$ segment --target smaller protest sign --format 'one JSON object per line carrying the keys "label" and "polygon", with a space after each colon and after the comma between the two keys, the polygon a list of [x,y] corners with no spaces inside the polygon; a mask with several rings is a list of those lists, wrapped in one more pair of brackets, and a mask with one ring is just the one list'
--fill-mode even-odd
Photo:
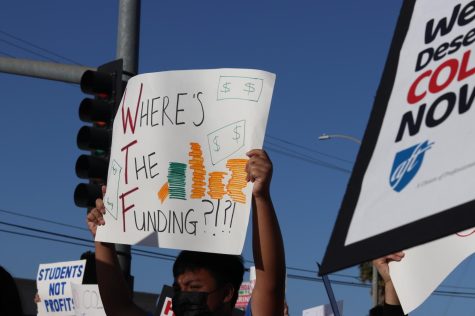
{"label": "smaller protest sign", "polygon": [[429,243],[405,250],[405,257],[399,262],[390,262],[390,275],[397,293],[403,309],[406,314],[411,312],[423,303],[442,282],[462,261],[475,252],[475,228],[473,228]]}
{"label": "smaller protest sign", "polygon": [[219,253],[241,254],[244,243],[251,205],[252,185],[246,178],[247,151],[262,148],[276,75],[265,71],[248,69],[208,69],[158,72],[137,75],[129,80],[114,120],[107,189],[104,199],[106,213],[104,217],[106,224],[97,228],[96,241],[143,245]]}
{"label": "smaller protest sign", "polygon": [[106,316],[103,305],[101,299],[99,290],[97,284],[79,284],[71,283],[72,294],[74,301],[75,316]]}
{"label": "smaller protest sign", "polygon": [[250,269],[250,277],[251,289],[251,293],[253,289],[254,289],[256,281],[256,271],[255,266],[251,266]]}
{"label": "smaller protest sign", "polygon": [[165,285],[164,285],[160,294],[160,295],[154,315],[155,316],[175,316],[172,309],[172,299],[174,294],[174,290],[171,286]]}
{"label": "smaller protest sign", "polygon": [[74,303],[70,284],[73,283],[81,284],[84,273],[86,260],[76,260],[78,261],[61,262],[57,263],[41,264],[39,266],[37,277],[37,289],[41,300],[38,304],[38,315],[49,315],[62,316],[75,315],[74,308]]}
{"label": "smaller protest sign", "polygon": [[[304,310],[303,311],[302,315],[305,316],[334,316],[332,309],[330,304],[324,304],[326,305],[322,305],[308,309]],[[338,301],[337,303],[340,314],[342,314],[343,308],[343,301]]]}
{"label": "smaller protest sign", "polygon": [[238,298],[236,303],[235,308],[243,310],[245,310],[251,298],[252,292],[251,282],[242,282],[241,286],[240,286]]}

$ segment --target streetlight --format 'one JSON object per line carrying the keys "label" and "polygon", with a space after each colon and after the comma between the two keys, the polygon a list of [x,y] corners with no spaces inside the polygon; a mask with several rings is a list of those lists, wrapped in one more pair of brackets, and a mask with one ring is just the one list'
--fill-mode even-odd
{"label": "streetlight", "polygon": [[[377,269],[373,266],[372,269],[372,304],[374,308],[378,303],[378,273]],[[349,140],[361,145],[361,140],[352,136],[343,134],[327,134],[323,133],[317,138],[320,140],[329,140],[335,138],[340,138]]]}
{"label": "streetlight", "polygon": [[317,138],[320,140],[329,140],[333,138],[341,138],[350,140],[360,145],[361,144],[361,140],[351,136],[343,134],[327,134],[323,133]]}

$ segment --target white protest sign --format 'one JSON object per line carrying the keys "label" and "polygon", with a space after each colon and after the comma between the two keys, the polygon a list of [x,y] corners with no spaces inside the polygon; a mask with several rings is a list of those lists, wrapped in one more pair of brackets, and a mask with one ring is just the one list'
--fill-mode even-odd
{"label": "white protest sign", "polygon": [[324,262],[323,274],[370,259],[446,236],[475,225],[473,210],[475,206],[475,148],[470,141],[475,135],[474,85],[475,71],[475,55],[471,53],[475,38],[475,2],[467,0],[405,0],[384,72],[362,145],[340,212]]}
{"label": "white protest sign", "polygon": [[166,297],[164,301],[164,304],[160,314],[160,316],[175,316],[175,315],[172,309],[172,298],[168,297]]}
{"label": "white protest sign", "polygon": [[405,257],[399,262],[390,262],[390,275],[405,314],[410,313],[425,301],[429,296],[442,282],[462,261],[475,252],[475,229],[470,229],[426,244],[405,250]]}
{"label": "white protest sign", "polygon": [[[468,111],[472,102],[470,98],[473,88],[474,60],[470,59],[471,49],[462,45],[463,38],[467,33],[473,39],[475,22],[467,21],[460,25],[453,20],[451,30],[441,31],[442,19],[450,20],[454,9],[458,4],[459,12],[463,7],[459,3],[466,4],[473,1],[417,0],[415,6],[412,21],[403,46],[400,59],[404,61],[398,72],[383,124],[378,141],[364,179],[361,192],[347,237],[347,244],[354,243],[368,237],[403,225],[475,199],[475,147],[466,145],[465,140],[475,133],[474,123],[475,111]],[[445,52],[434,55],[433,50],[457,38],[460,43],[457,50],[451,48],[451,53]],[[428,23],[434,19],[432,28]]]}
{"label": "white protest sign", "polygon": [[40,264],[39,267],[37,277],[37,284],[38,294],[41,300],[38,304],[38,315],[54,315],[59,316],[74,315],[74,303],[71,290],[71,283],[76,283],[81,284],[83,278],[86,260],[79,260],[77,261],[73,261],[44,264]]}
{"label": "white protest sign", "polygon": [[164,285],[161,292],[159,297],[154,315],[155,316],[173,316],[175,315],[172,309],[172,299],[174,295],[174,291],[172,287],[167,285]]}
{"label": "white protest sign", "polygon": [[[322,305],[308,309],[303,310],[302,315],[303,316],[334,316],[334,314],[330,304],[324,304],[326,305]],[[337,304],[340,315],[342,315],[343,309],[343,301],[338,301]]]}
{"label": "white protest sign", "polygon": [[97,284],[79,284],[71,283],[72,295],[74,299],[74,307],[76,316],[104,316],[106,315],[101,299],[99,290]]}
{"label": "white protest sign", "polygon": [[248,223],[251,200],[252,186],[246,182],[246,151],[262,147],[275,79],[275,75],[264,71],[240,69],[215,69],[160,72],[138,75],[129,80],[114,122],[107,192],[104,198],[106,225],[98,228],[96,240],[126,244],[142,244],[160,247],[235,254],[241,254]]}

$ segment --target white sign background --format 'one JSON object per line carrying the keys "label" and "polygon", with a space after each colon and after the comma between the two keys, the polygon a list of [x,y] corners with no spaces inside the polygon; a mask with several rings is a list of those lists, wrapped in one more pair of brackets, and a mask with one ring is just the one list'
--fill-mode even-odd
{"label": "white sign background", "polygon": [[[475,27],[475,20],[461,27],[456,21],[449,33],[443,36],[439,33],[431,43],[425,45],[426,22],[435,18],[435,25],[443,18],[450,20],[455,6],[460,3],[460,13],[470,1],[426,0],[417,0],[408,32],[400,54],[399,64],[394,85],[378,140],[363,180],[361,191],[346,240],[345,245],[351,244],[454,207],[475,199],[475,142],[466,141],[475,137],[475,110],[469,110],[463,114],[459,114],[458,103],[462,97],[458,90],[467,83],[470,96],[473,86],[474,76],[459,81],[455,78],[445,89],[435,94],[426,90],[432,77],[428,76],[422,78],[416,89],[416,94],[420,95],[427,91],[425,97],[415,104],[408,104],[407,96],[413,82],[427,70],[431,70],[434,76],[438,67],[449,59],[456,59],[459,64],[457,73],[459,76],[464,53],[471,50],[471,46],[461,47],[456,51],[436,61],[432,61],[422,70],[415,72],[418,55],[425,49],[432,47],[436,50],[443,44],[466,35]],[[397,153],[427,140],[434,145],[427,151],[417,174],[402,191],[398,192],[392,189],[389,182],[392,165]],[[452,91],[456,96],[457,102],[446,120],[434,127],[426,127],[426,122],[430,108],[439,96]],[[411,110],[415,119],[422,104],[426,104],[425,114],[419,132],[411,137],[406,129],[400,142],[395,142],[403,115]],[[433,116],[437,121],[443,117],[448,107],[448,102],[443,101],[437,108]],[[447,65],[438,76],[437,84],[441,85],[448,80],[450,72]],[[475,65],[475,55],[468,62],[467,69],[472,69]],[[473,17],[473,12],[467,15],[467,19]]]}
{"label": "white sign background", "polygon": [[75,315],[73,299],[71,288],[71,283],[76,283],[81,284],[84,274],[86,260],[80,260],[74,261],[44,264],[40,264],[39,267],[37,277],[37,284],[38,294],[41,300],[37,305],[38,309],[38,315],[51,315],[60,316]]}
{"label": "white sign background", "polygon": [[[330,304],[324,304],[326,305],[322,305],[308,309],[304,310],[303,309],[302,316],[334,316],[334,314]],[[338,301],[337,304],[341,316],[343,313],[343,301]]]}
{"label": "white sign background", "polygon": [[98,228],[96,240],[127,244],[142,244],[160,247],[235,254],[241,254],[249,218],[252,186],[246,182],[245,164],[248,158],[245,153],[252,149],[262,147],[275,79],[275,75],[264,71],[241,69],[216,69],[160,72],[138,75],[129,80],[114,122],[112,147],[108,177],[108,186],[104,201],[107,212],[105,216],[106,225]]}
{"label": "white sign background", "polygon": [[77,316],[106,316],[103,305],[101,299],[99,290],[97,284],[78,284],[72,283],[71,285],[73,298],[74,296],[75,314]]}
{"label": "white sign background", "polygon": [[462,261],[475,252],[475,228],[445,237],[435,241],[406,250],[404,258],[399,262],[391,262],[389,265],[391,278],[397,293],[405,314],[410,313],[424,302],[429,296],[443,281]]}

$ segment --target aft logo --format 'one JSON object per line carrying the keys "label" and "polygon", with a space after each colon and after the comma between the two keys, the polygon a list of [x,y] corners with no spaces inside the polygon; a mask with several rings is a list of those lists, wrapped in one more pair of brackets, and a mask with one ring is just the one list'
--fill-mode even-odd
{"label": "aft logo", "polygon": [[431,148],[434,143],[427,140],[426,141],[410,147],[399,152],[395,156],[390,176],[390,184],[393,189],[397,192],[402,191],[409,183],[414,177],[417,173],[422,164],[424,158],[425,152]]}

